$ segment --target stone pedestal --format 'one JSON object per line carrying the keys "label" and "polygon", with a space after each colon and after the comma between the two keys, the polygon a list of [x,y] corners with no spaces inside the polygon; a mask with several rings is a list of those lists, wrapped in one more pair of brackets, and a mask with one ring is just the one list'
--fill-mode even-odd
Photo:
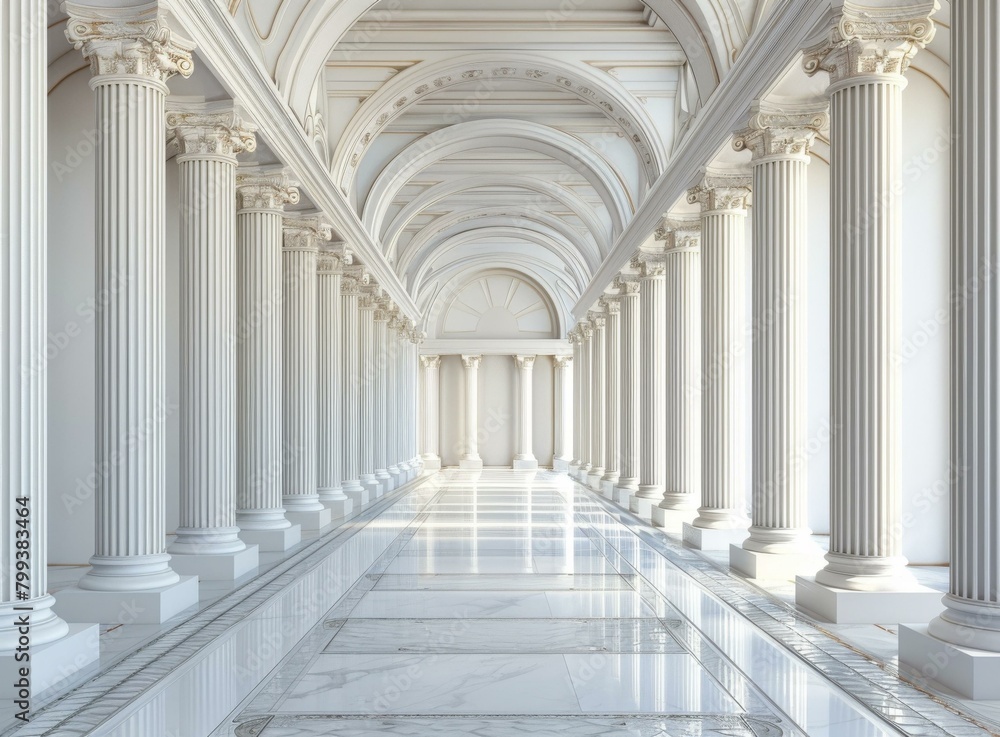
{"label": "stone pedestal", "polygon": [[893,625],[901,622],[928,623],[944,609],[941,592],[926,587],[909,585],[905,590],[887,591],[864,591],[841,589],[818,583],[814,576],[795,576],[796,591],[795,600],[797,606],[812,613],[822,620],[838,624],[886,624]]}
{"label": "stone pedestal", "polygon": [[731,545],[742,545],[749,533],[746,528],[704,528],[692,523],[682,523],[682,533],[684,544],[699,550],[714,551],[729,550]]}
{"label": "stone pedestal", "polygon": [[816,545],[811,552],[805,551],[800,555],[763,553],[747,549],[745,540],[742,546],[730,546],[730,567],[751,579],[772,580],[791,580],[798,576],[812,576],[823,567],[825,560],[820,549]]}

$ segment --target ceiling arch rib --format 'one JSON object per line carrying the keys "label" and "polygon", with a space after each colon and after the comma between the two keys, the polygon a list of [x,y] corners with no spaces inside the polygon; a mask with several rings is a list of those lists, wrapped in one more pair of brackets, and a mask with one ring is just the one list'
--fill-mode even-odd
{"label": "ceiling arch rib", "polygon": [[350,194],[358,168],[370,145],[387,126],[423,100],[447,89],[472,82],[484,85],[484,89],[499,80],[514,80],[540,86],[556,87],[599,109],[627,140],[636,152],[648,185],[652,184],[666,165],[667,152],[652,120],[639,101],[611,77],[580,65],[563,62],[551,57],[519,52],[515,54],[471,54],[435,62],[423,62],[397,75],[364,102],[341,138],[334,156],[334,178],[345,194]]}
{"label": "ceiling arch rib", "polygon": [[501,188],[531,192],[561,205],[582,221],[599,249],[599,256],[603,257],[610,250],[612,233],[594,214],[592,208],[572,191],[553,183],[529,176],[484,174],[478,176],[446,181],[429,188],[411,201],[387,224],[383,237],[383,249],[386,254],[396,253],[400,236],[421,213],[455,194],[493,188]]}
{"label": "ceiling arch rib", "polygon": [[441,304],[440,316],[435,325],[435,338],[513,339],[528,337],[555,338],[561,335],[561,319],[551,296],[537,281],[522,273],[504,268],[495,268],[474,272],[463,280],[462,285]]}
{"label": "ceiling arch rib", "polygon": [[[344,36],[369,11],[373,11],[372,33],[377,34],[380,24],[387,25],[392,22],[393,9],[401,6],[400,0],[378,3],[371,0],[312,0],[304,5],[299,13],[281,13],[268,34],[268,46],[282,49],[273,63],[274,82],[284,93],[292,108],[303,121],[309,112],[310,98],[328,57]],[[706,101],[730,66],[734,55],[746,40],[746,29],[732,28],[726,20],[730,16],[728,0],[643,0],[675,35],[688,61],[701,101]],[[568,14],[582,3],[572,2],[566,5]]]}
{"label": "ceiling arch rib", "polygon": [[486,148],[506,148],[521,149],[540,153],[562,162],[578,173],[596,189],[612,220],[614,236],[620,233],[634,211],[634,203],[622,178],[607,160],[574,137],[550,127],[530,122],[509,119],[471,121],[439,129],[409,145],[382,170],[366,198],[362,220],[369,233],[379,239],[384,232],[387,212],[400,192],[412,178],[429,166],[455,154]]}
{"label": "ceiling arch rib", "polygon": [[443,246],[457,237],[468,235],[481,239],[489,237],[532,242],[550,252],[564,263],[566,267],[581,283],[585,283],[600,264],[599,258],[592,257],[587,259],[581,243],[555,218],[541,218],[535,214],[519,219],[509,213],[499,213],[485,211],[471,214],[457,213],[440,226],[417,236],[401,256],[397,271],[407,281],[416,276],[423,264],[436,257]]}

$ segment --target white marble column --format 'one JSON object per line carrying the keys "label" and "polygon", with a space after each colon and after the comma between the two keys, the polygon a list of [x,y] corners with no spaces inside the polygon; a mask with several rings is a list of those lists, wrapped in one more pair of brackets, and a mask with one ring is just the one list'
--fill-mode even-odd
{"label": "white marble column", "polygon": [[181,333],[180,519],[175,542],[170,547],[173,570],[211,580],[234,580],[256,569],[258,562],[257,546],[248,546],[240,539],[236,519],[236,345],[232,338],[235,334],[236,179],[237,153],[255,150],[254,128],[246,125],[235,112],[230,101],[169,106],[166,122],[170,138],[180,151],[176,159],[180,171]]}
{"label": "white marble column", "polygon": [[360,351],[357,379],[360,388],[359,416],[360,420],[360,481],[363,488],[368,491],[371,501],[381,496],[383,491],[381,482],[376,479],[376,443],[377,377],[376,366],[378,359],[377,345],[375,333],[375,314],[379,306],[378,296],[371,291],[377,292],[377,288],[370,286],[370,292],[362,297],[360,302],[359,319]]}
{"label": "white marble column", "polygon": [[331,513],[319,500],[317,472],[318,327],[317,265],[320,241],[330,241],[331,231],[318,217],[296,216],[285,218],[282,257],[282,360],[282,433],[283,455],[282,498],[288,519],[302,526],[303,530],[319,531],[331,523]]}
{"label": "white marble column", "polygon": [[342,247],[321,249],[317,261],[317,349],[318,353],[317,456],[317,489],[320,502],[330,511],[332,519],[342,519],[353,511],[353,500],[344,492],[342,454],[344,381],[342,351],[343,342],[342,289],[344,262]]}
{"label": "white marble column", "polygon": [[402,470],[399,465],[401,457],[399,449],[399,429],[402,419],[400,415],[401,351],[400,331],[404,328],[404,321],[399,312],[398,307],[393,306],[388,315],[386,326],[385,349],[385,402],[384,406],[385,418],[385,452],[386,472],[389,476],[389,489],[395,489],[402,484]]}
{"label": "white marble column", "polygon": [[620,380],[620,400],[618,408],[619,436],[619,477],[611,492],[615,502],[628,507],[630,497],[638,492],[640,476],[641,379],[640,364],[641,334],[639,283],[638,275],[630,272],[620,274],[615,280],[620,307],[619,344]]}
{"label": "white marble column", "polygon": [[518,432],[516,453],[513,460],[513,469],[538,469],[538,463],[533,451],[532,431],[533,419],[533,367],[536,356],[516,355],[513,358],[518,371],[518,419],[517,424]]}
{"label": "white marble column", "polygon": [[745,498],[747,482],[746,445],[747,392],[746,387],[747,333],[746,294],[747,268],[746,223],[751,181],[749,176],[710,173],[699,187],[689,193],[689,202],[701,204],[702,335],[702,500],[694,523],[684,525],[685,541],[697,548],[727,550],[732,543],[743,543],[748,525]]}
{"label": "white marble column", "polygon": [[619,479],[621,454],[620,418],[621,404],[621,301],[615,295],[604,297],[600,300],[606,315],[605,338],[605,391],[603,399],[604,411],[604,458],[605,472],[600,481],[600,490],[605,497],[613,499],[613,490]]}
{"label": "white marble column", "polygon": [[573,352],[573,385],[572,389],[573,393],[573,457],[569,464],[568,473],[571,478],[578,478],[582,455],[582,434],[580,429],[582,412],[582,366],[583,362],[582,353],[582,332],[579,326],[574,326],[567,334],[567,340],[571,344]]}
{"label": "white marble column", "polygon": [[662,252],[642,252],[633,261],[640,274],[640,393],[640,474],[638,490],[629,500],[629,509],[647,519],[651,519],[652,509],[662,499],[665,486],[665,443],[666,407],[665,384],[666,358],[664,324],[665,312],[665,272]]}
{"label": "white marble column", "polygon": [[752,152],[754,205],[752,257],[753,279],[752,501],[752,524],[743,546],[731,549],[730,564],[751,578],[784,579],[796,572],[814,573],[819,567],[820,550],[810,539],[807,519],[808,483],[806,448],[808,440],[807,403],[807,289],[808,218],[807,173],[809,150],[817,132],[827,125],[826,111],[815,106],[798,108],[783,101],[780,109],[761,103],[751,118],[750,127],[735,137],[734,148]]}
{"label": "white marble column", "polygon": [[464,453],[460,461],[460,469],[482,470],[482,460],[478,451],[478,371],[483,356],[477,355],[462,355],[462,362],[465,369],[465,409],[463,430],[465,441]]}
{"label": "white marble column", "polygon": [[47,503],[48,487],[46,318],[47,314],[47,234],[46,3],[10,2],[0,7],[0,129],[5,140],[0,162],[0,187],[4,200],[0,213],[0,326],[4,389],[2,401],[2,498],[5,542],[3,585],[0,589],[0,663],[5,676],[14,672],[19,641],[19,616],[27,614],[31,633],[32,694],[40,694],[48,683],[36,682],[44,669],[68,665],[68,675],[91,666],[99,657],[97,625],[69,625],[54,612],[55,599],[47,593]]}
{"label": "white marble column", "polygon": [[423,425],[423,451],[422,456],[425,469],[430,470],[437,470],[441,469],[440,446],[440,369],[441,357],[437,355],[424,355],[420,357],[423,370],[423,395],[421,404]]}
{"label": "white marble column", "polygon": [[410,334],[412,327],[412,322],[407,318],[403,318],[397,336],[397,341],[399,352],[398,363],[399,369],[396,394],[396,404],[399,418],[395,428],[397,448],[397,463],[400,473],[400,486],[411,479],[410,457],[408,453],[409,431],[409,418],[408,406],[410,393],[409,388],[409,362]]}
{"label": "white marble column", "polygon": [[161,622],[198,602],[197,578],[181,578],[171,568],[165,548],[165,419],[178,408],[167,401],[165,390],[165,113],[166,81],[175,74],[191,75],[193,45],[172,35],[155,5],[126,9],[104,9],[68,4],[67,37],[92,65],[91,86],[96,93],[97,129],[103,132],[96,150],[96,293],[109,297],[96,317],[97,405],[95,468],[101,469],[96,488],[96,552],[90,561],[92,569],[79,580],[79,588],[62,593],[60,603],[78,621],[113,622],[125,601],[134,600],[144,610],[137,615],[145,622]]}
{"label": "white marble column", "polygon": [[574,439],[573,432],[574,414],[574,361],[572,356],[554,356],[555,378],[554,426],[555,451],[553,461],[553,471],[568,472],[573,456],[573,447]]}
{"label": "white marble column", "polygon": [[605,472],[605,438],[607,430],[605,414],[606,385],[607,317],[603,311],[593,310],[589,315],[592,334],[590,340],[591,362],[589,416],[590,444],[590,467],[587,473],[586,484],[595,491],[600,491],[602,478]]}
{"label": "white marble column", "polygon": [[361,414],[360,327],[360,292],[365,276],[361,268],[348,266],[341,280],[341,317],[342,325],[340,347],[342,387],[341,395],[342,433],[339,446],[343,479],[342,490],[351,499],[354,510],[369,504],[369,491],[361,484],[361,444],[363,435]]}
{"label": "white marble column", "polygon": [[298,202],[299,193],[281,169],[248,170],[237,175],[236,334],[237,358],[237,522],[242,540],[249,544],[257,544],[262,551],[284,551],[301,541],[301,528],[286,518],[282,498],[282,420],[281,416],[282,346],[282,216],[284,204]]}
{"label": "white marble column", "polygon": [[409,450],[411,457],[410,463],[413,470],[413,477],[421,476],[426,470],[436,470],[427,467],[420,451],[420,395],[421,391],[420,370],[420,346],[426,338],[426,334],[414,326],[411,335],[409,366],[410,366],[409,379],[410,392],[409,407]]}
{"label": "white marble column", "polygon": [[391,302],[383,296],[373,314],[374,361],[371,365],[374,385],[373,424],[375,478],[381,488],[380,494],[386,494],[394,488],[393,478],[388,471],[388,433],[389,410],[387,393],[389,385],[389,365],[391,360],[389,344],[389,322],[391,318]]}
{"label": "white marble column", "polygon": [[700,247],[701,225],[699,217],[689,218],[668,218],[663,225],[665,264],[666,311],[665,333],[666,339],[666,480],[663,498],[653,510],[653,523],[671,531],[681,531],[683,523],[691,523],[697,515],[701,493],[702,406],[701,401],[701,258]]}
{"label": "white marble column", "polygon": [[898,356],[902,343],[901,297],[902,293],[903,88],[908,61],[932,34],[932,1],[908,7],[913,18],[881,16],[873,25],[867,12],[838,19],[829,41],[805,53],[807,72],[827,71],[830,75],[831,163],[831,426],[835,428],[831,448],[831,534],[827,564],[813,582],[800,578],[796,601],[829,619],[843,618],[836,604],[838,591],[872,593],[867,602],[882,602],[879,622],[926,621],[937,613],[904,600],[911,597],[886,596],[878,592],[918,591],[902,554],[902,372]]}
{"label": "white marble column", "polygon": [[944,612],[925,627],[900,627],[900,661],[967,698],[1000,699],[1000,552],[1000,528],[996,526],[1000,448],[995,430],[1000,422],[1000,373],[997,362],[1000,351],[1000,327],[995,318],[1000,299],[997,268],[1000,263],[1000,207],[994,189],[1000,175],[1000,9],[992,0],[968,0],[954,5],[951,17],[954,48],[951,83],[954,143],[952,173],[951,250],[952,316],[951,523],[951,555],[950,584]]}

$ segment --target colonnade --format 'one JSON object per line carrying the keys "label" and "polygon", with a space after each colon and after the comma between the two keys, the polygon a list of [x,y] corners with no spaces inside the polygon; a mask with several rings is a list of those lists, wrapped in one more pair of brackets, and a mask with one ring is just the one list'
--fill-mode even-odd
{"label": "colonnade", "polygon": [[[539,469],[539,462],[533,451],[533,426],[534,404],[533,376],[537,354],[515,354],[505,357],[511,359],[517,372],[515,410],[515,435],[514,452],[511,462],[513,468],[523,470]],[[573,355],[554,355],[554,396],[553,467],[557,470],[567,470],[574,436],[574,417]],[[463,380],[460,390],[463,405],[459,468],[478,471],[484,467],[479,450],[479,402],[481,389],[479,375],[483,357],[479,354],[462,354]],[[427,469],[441,469],[440,442],[440,377],[441,355],[428,353],[420,356],[422,371],[421,391],[422,443],[421,457]]]}
{"label": "colonnade", "polygon": [[[60,592],[54,606],[44,592],[44,489],[37,490],[39,532],[30,543],[40,563],[35,644],[66,634],[66,622],[116,622],[127,605],[135,622],[161,622],[198,603],[198,579],[235,580],[258,568],[258,551],[285,551],[300,541],[302,531],[316,531],[413,478],[422,469],[416,446],[416,355],[422,335],[340,242],[320,214],[287,209],[300,201],[293,175],[285,167],[239,162],[236,155],[256,150],[256,132],[233,101],[195,102],[169,99],[168,79],[193,73],[192,45],[174,35],[154,5],[124,11],[68,5],[67,37],[90,62],[101,138],[96,149],[97,290],[107,302],[96,314],[96,550],[79,585]],[[174,409],[166,398],[166,168],[170,145],[180,171],[180,396]],[[167,550],[165,418],[176,408],[180,416],[180,522],[175,539]],[[42,281],[19,295],[27,311],[44,309],[44,270],[31,269]],[[12,432],[10,442],[32,442],[40,455],[44,449],[44,409],[34,441]],[[31,76],[32,95],[45,99],[44,74]],[[40,155],[23,164],[22,171],[41,173],[46,163]],[[44,456],[38,455],[32,468],[45,468]],[[368,391],[373,401],[363,405],[358,398]],[[34,109],[40,129],[44,110]]]}
{"label": "colonnade", "polygon": [[[933,2],[901,16],[853,17],[848,7],[831,28],[829,40],[805,53],[806,73],[829,72],[828,103],[762,98],[732,142],[736,152],[750,152],[746,164],[706,162],[702,181],[688,193],[687,206],[673,211],[569,334],[576,358],[578,428],[570,470],[578,479],[653,522],[683,534],[686,543],[701,549],[730,549],[730,564],[750,577],[781,578],[797,573],[797,603],[830,620],[927,621],[940,609],[940,596],[916,583],[901,553],[901,372],[894,355],[900,347],[902,123],[901,102],[909,60],[933,37]],[[828,128],[831,145],[832,427],[831,544],[824,562],[807,529],[806,347],[807,167],[815,136]],[[749,340],[752,344],[752,390],[746,387]],[[744,243],[752,205],[752,244]],[[747,314],[746,283],[752,284],[751,314]]]}

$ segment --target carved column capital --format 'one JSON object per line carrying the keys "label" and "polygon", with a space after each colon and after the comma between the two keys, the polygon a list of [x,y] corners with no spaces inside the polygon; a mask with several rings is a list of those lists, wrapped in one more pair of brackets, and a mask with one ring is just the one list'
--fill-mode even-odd
{"label": "carved column capital", "polygon": [[534,355],[515,355],[514,358],[515,363],[519,369],[532,369],[536,356]]}
{"label": "carved column capital", "polygon": [[829,72],[832,87],[853,79],[875,76],[903,77],[913,57],[933,39],[936,29],[931,17],[939,8],[938,0],[923,0],[921,2],[901,7],[879,8],[853,2],[845,2],[843,12],[834,20],[827,39],[804,51],[804,69],[810,75],[822,70]]}
{"label": "carved column capital", "polygon": [[166,119],[168,142],[177,146],[182,157],[201,157],[218,156],[234,158],[236,154],[256,151],[256,127],[243,120],[230,101],[219,103],[173,103],[168,100]]}
{"label": "carved column capital", "polygon": [[688,202],[692,204],[700,204],[702,212],[746,210],[750,205],[751,191],[751,176],[740,174],[707,174],[701,184],[688,192]]}
{"label": "carved column capital", "polygon": [[421,363],[425,369],[431,370],[435,370],[439,369],[441,362],[441,355],[422,355],[420,358]]}
{"label": "carved column capital", "polygon": [[283,211],[285,204],[295,204],[299,202],[299,191],[296,184],[291,181],[287,173],[281,169],[262,169],[254,171],[242,171],[237,174],[237,203],[240,210],[256,210]]}
{"label": "carved column capital", "polygon": [[795,108],[786,106],[782,109],[761,103],[751,116],[748,127],[734,136],[733,146],[736,151],[749,150],[755,162],[775,158],[807,158],[817,133],[829,126],[829,116],[824,105],[822,109],[811,106]]}
{"label": "carved column capital", "polygon": [[163,13],[158,4],[136,8],[106,8],[66,2],[65,9],[69,16],[65,33],[67,39],[89,61],[94,79],[93,84],[105,83],[121,77],[141,78],[163,86],[171,76],[178,74],[189,78],[193,71],[193,42],[176,36],[166,24]]}
{"label": "carved column capital", "polygon": [[560,370],[568,370],[572,369],[573,361],[573,356],[569,355],[558,355],[553,357],[555,367]]}
{"label": "carved column capital", "polygon": [[481,355],[463,355],[461,357],[463,365],[466,369],[478,369],[481,363],[482,357]]}
{"label": "carved column capital", "polygon": [[665,218],[657,230],[657,240],[663,243],[664,255],[678,252],[696,252],[700,249],[701,233],[701,222],[699,217],[683,218],[678,217],[674,218]]}
{"label": "carved column capital", "polygon": [[284,219],[283,224],[283,250],[302,250],[315,251],[319,249],[320,242],[328,242],[332,237],[332,227],[317,216],[292,216]]}

